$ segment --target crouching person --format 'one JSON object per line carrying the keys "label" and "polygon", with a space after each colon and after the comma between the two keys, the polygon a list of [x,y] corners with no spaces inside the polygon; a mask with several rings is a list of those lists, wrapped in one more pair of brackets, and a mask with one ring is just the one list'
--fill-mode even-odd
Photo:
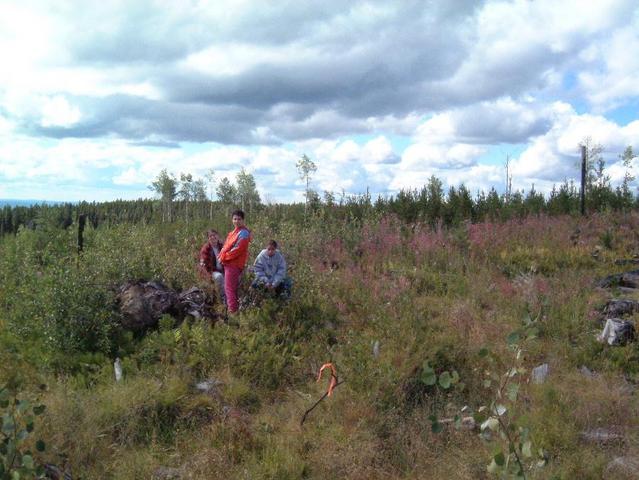
{"label": "crouching person", "polygon": [[274,240],[269,240],[267,247],[260,252],[255,261],[253,270],[255,274],[255,279],[252,284],[252,288],[262,288],[282,298],[286,299],[290,298],[291,293],[292,281],[287,275],[287,265],[284,257],[278,249],[278,243]]}

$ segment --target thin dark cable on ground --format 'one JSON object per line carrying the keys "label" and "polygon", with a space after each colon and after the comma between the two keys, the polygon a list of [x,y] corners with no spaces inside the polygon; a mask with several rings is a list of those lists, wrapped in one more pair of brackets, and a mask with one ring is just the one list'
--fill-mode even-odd
{"label": "thin dark cable on ground", "polygon": [[[328,391],[324,393],[324,394],[316,403],[305,412],[301,420],[300,425],[301,426],[303,425],[307,417],[319,404],[322,401],[329,395],[329,391]],[[346,382],[344,381],[339,381],[334,385],[333,389],[337,388],[337,387],[342,384]]]}

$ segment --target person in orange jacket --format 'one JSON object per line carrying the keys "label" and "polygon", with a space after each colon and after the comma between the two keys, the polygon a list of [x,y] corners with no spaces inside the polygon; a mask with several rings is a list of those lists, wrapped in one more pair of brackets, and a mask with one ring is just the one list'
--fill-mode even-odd
{"label": "person in orange jacket", "polygon": [[251,239],[251,233],[245,225],[243,210],[235,210],[232,214],[232,220],[234,228],[228,235],[222,248],[218,256],[218,259],[224,267],[224,285],[228,309],[230,313],[236,313],[238,309],[238,298],[237,293],[240,280],[240,276],[247,263],[249,252],[248,250]]}

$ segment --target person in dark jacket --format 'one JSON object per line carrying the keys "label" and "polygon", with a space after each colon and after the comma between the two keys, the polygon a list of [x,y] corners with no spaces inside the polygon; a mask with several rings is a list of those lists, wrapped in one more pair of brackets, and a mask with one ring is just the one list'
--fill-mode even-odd
{"label": "person in dark jacket", "polygon": [[207,242],[203,244],[200,250],[200,269],[204,276],[211,279],[215,285],[219,296],[222,302],[226,304],[226,298],[224,286],[224,267],[217,258],[221,250],[223,245],[220,239],[218,232],[214,230],[207,230]]}

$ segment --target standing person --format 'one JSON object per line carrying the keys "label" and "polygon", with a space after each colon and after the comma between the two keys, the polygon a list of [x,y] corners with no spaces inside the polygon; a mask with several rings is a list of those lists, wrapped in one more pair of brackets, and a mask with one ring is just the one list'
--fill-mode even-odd
{"label": "standing person", "polygon": [[228,308],[230,313],[236,313],[238,309],[238,298],[237,293],[241,274],[248,260],[248,249],[251,238],[250,232],[245,225],[243,210],[235,210],[232,214],[232,221],[235,228],[228,234],[218,258],[224,267],[224,282]]}
{"label": "standing person", "polygon": [[257,257],[254,264],[254,272],[256,277],[252,285],[253,288],[264,287],[269,291],[286,298],[290,298],[291,284],[291,280],[287,276],[287,266],[285,258],[278,249],[278,243],[274,240],[270,240],[267,245],[260,253]]}
{"label": "standing person", "polygon": [[224,285],[224,270],[223,266],[217,257],[221,251],[223,244],[217,231],[213,230],[207,230],[207,242],[203,244],[200,250],[200,267],[207,277],[211,278],[215,285],[221,301],[225,304],[226,300]]}

